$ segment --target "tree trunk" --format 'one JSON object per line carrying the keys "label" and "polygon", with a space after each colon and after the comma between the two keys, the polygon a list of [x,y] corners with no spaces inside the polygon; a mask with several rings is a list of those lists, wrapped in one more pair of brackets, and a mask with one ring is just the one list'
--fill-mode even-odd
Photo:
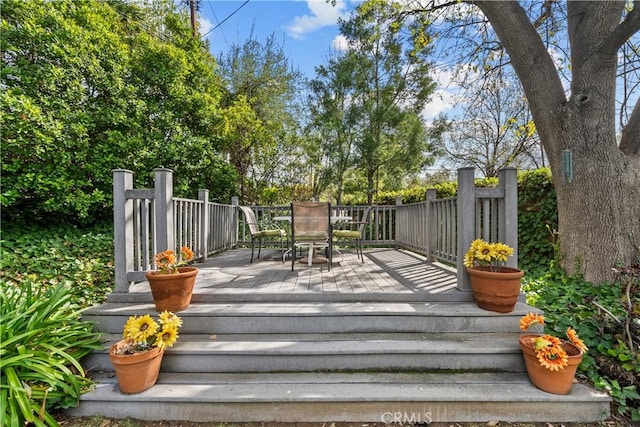
{"label": "tree trunk", "polygon": [[586,280],[596,283],[612,278],[612,269],[616,264],[629,265],[638,261],[638,249],[640,245],[640,162],[625,157],[615,146],[615,138],[608,138],[595,128],[600,122],[597,111],[587,112],[571,111],[572,116],[558,135],[563,144],[573,155],[572,181],[562,167],[562,153],[555,153],[551,160],[558,207],[561,264],[568,274],[577,273],[584,274]]}
{"label": "tree trunk", "polygon": [[[537,129],[549,159],[557,195],[561,265],[569,274],[582,273],[587,281],[598,283],[612,278],[612,268],[618,264],[629,265],[638,261],[640,246],[640,156],[624,154],[617,145],[615,127],[616,56],[619,46],[639,28],[637,9],[626,23],[619,24],[625,2],[568,2],[568,34],[571,45],[572,75],[570,96],[567,98],[550,55],[522,8],[515,2],[476,1],[476,3],[488,18],[509,55],[527,96]],[[572,169],[563,164],[563,156],[572,155]],[[637,143],[638,135],[632,135],[629,147]]]}

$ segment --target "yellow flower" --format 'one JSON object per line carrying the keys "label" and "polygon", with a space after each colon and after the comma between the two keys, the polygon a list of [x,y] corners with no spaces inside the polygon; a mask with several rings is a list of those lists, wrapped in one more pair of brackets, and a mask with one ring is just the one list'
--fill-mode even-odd
{"label": "yellow flower", "polygon": [[489,243],[485,242],[481,242],[481,243],[477,248],[475,252],[475,256],[478,260],[483,261],[490,262],[493,258],[493,249],[491,245]]}
{"label": "yellow flower", "polygon": [[163,328],[170,327],[176,329],[182,326],[182,320],[178,316],[171,312],[165,311],[159,315],[160,322]]}
{"label": "yellow flower", "polygon": [[124,329],[124,338],[132,339],[134,341],[138,343],[142,343],[155,334],[158,328],[158,324],[148,314],[143,316],[137,317],[136,316],[130,317]]}
{"label": "yellow flower", "polygon": [[585,344],[578,336],[575,330],[570,327],[568,327],[566,332],[567,336],[572,343],[580,350],[585,353],[588,351],[588,347]]}
{"label": "yellow flower", "polygon": [[514,252],[513,248],[509,247],[509,246],[502,243],[494,243],[493,250],[495,255],[495,259],[501,262],[506,262],[509,256],[513,256]]}
{"label": "yellow flower", "polygon": [[532,325],[537,324],[544,328],[544,316],[539,314],[532,313],[528,313],[520,319],[520,329],[524,331],[528,330]]}
{"label": "yellow flower", "polygon": [[474,257],[475,251],[473,250],[469,250],[465,255],[463,263],[465,267],[469,267],[470,268],[474,266]]}
{"label": "yellow flower", "polygon": [[145,351],[155,347],[163,348],[173,346],[178,338],[178,330],[182,325],[182,321],[178,316],[171,312],[166,311],[159,314],[159,320],[161,327],[153,319],[150,315],[136,316],[131,316],[125,324],[123,328],[123,334],[126,344],[120,354],[133,354],[137,352]]}
{"label": "yellow flower", "polygon": [[471,244],[468,251],[465,255],[463,262],[465,266],[470,268],[475,266],[476,264],[489,266],[491,271],[500,271],[501,266],[507,262],[509,256],[513,256],[514,252],[513,248],[503,243],[489,243],[481,239],[475,239]]}
{"label": "yellow flower", "polygon": [[178,332],[176,328],[172,326],[166,326],[164,329],[155,335],[156,339],[153,346],[160,348],[172,347],[177,340],[178,336]]}

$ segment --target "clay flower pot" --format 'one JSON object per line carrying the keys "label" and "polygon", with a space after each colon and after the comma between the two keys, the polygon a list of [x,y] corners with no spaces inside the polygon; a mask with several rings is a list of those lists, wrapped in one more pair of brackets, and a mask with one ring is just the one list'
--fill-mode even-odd
{"label": "clay flower pot", "polygon": [[519,341],[528,374],[530,380],[535,386],[544,391],[555,394],[567,394],[571,389],[575,376],[578,365],[582,362],[583,354],[576,346],[563,340],[562,346],[568,356],[568,365],[562,369],[552,371],[541,365],[536,356],[534,348],[531,339],[539,335],[521,335]]}
{"label": "clay flower pot", "polygon": [[499,272],[495,272],[491,271],[489,266],[476,266],[467,268],[470,278],[471,285],[476,302],[479,307],[486,310],[504,313],[512,312],[519,298],[521,286],[521,279],[525,273],[522,270],[508,267],[501,267]]}
{"label": "clay flower pot", "polygon": [[124,340],[112,345],[109,351],[109,357],[114,367],[120,388],[123,393],[129,394],[142,392],[155,384],[158,377],[164,351],[160,348],[156,347],[143,351],[132,354],[116,354],[116,349],[121,346],[126,345]]}
{"label": "clay flower pot", "polygon": [[178,267],[179,273],[173,274],[159,274],[156,272],[149,272],[145,274],[150,286],[156,309],[159,312],[167,311],[176,312],[186,309],[190,304],[193,290],[198,270],[196,267]]}

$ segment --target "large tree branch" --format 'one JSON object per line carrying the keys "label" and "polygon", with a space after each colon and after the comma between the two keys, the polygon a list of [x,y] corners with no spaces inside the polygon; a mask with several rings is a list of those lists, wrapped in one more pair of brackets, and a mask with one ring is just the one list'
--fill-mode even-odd
{"label": "large tree branch", "polygon": [[640,155],[640,100],[636,102],[636,103],[628,122],[622,132],[622,138],[619,147],[622,152],[628,155]]}
{"label": "large tree branch", "polygon": [[617,52],[621,47],[629,38],[640,30],[640,1],[634,0],[633,3],[633,9],[629,12],[625,18],[615,29],[605,41],[602,48],[608,51]]}
{"label": "large tree branch", "polygon": [[[565,93],[554,63],[550,55],[533,25],[529,20],[523,8],[515,1],[501,2],[486,0],[469,0],[468,2],[479,7],[489,21],[510,57],[512,65],[518,76],[529,101],[531,110],[538,125],[541,136],[550,126],[545,125],[555,122],[566,100]],[[548,136],[542,140],[549,140]]]}

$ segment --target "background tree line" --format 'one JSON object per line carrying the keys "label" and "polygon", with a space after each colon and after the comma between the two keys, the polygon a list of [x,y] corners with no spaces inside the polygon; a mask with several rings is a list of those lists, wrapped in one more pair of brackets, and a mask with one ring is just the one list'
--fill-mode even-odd
{"label": "background tree line", "polygon": [[[489,177],[502,166],[536,166],[550,164],[558,203],[560,243],[564,267],[597,282],[610,278],[614,263],[632,264],[638,257],[640,107],[637,101],[640,15],[637,1],[593,2],[437,2],[421,0],[400,3],[372,0],[360,3],[339,28],[350,46],[317,69],[317,77],[308,83],[290,64],[274,37],[263,42],[251,39],[216,61],[208,51],[208,46],[192,34],[187,14],[169,0],[135,3],[124,0],[34,1],[3,1],[1,53],[2,215],[5,219],[61,218],[88,224],[110,216],[111,169],[124,168],[135,171],[139,187],[148,185],[153,167],[174,169],[178,196],[193,197],[198,188],[208,188],[216,201],[226,201],[238,193],[242,203],[285,203],[292,199],[324,198],[336,202],[376,202],[380,193],[424,183],[425,169],[441,154],[454,166],[474,164]],[[435,59],[442,61],[448,54],[462,88],[468,89],[465,114],[458,121],[443,117],[427,129],[422,111],[435,86],[429,77]],[[562,170],[566,154],[574,156],[572,171]],[[620,100],[617,84],[621,76],[627,77]]]}
{"label": "background tree line", "polygon": [[[384,37],[391,10],[381,3],[367,12],[372,15],[343,25],[358,50],[326,66],[337,70],[336,78],[349,81],[348,119],[339,125],[351,128],[351,135],[346,141],[327,101],[317,110],[306,108],[310,99],[326,97],[339,83],[332,78],[312,84],[292,68],[274,36],[263,42],[252,38],[217,60],[210,55],[207,44],[192,35],[188,14],[169,0],[146,3],[88,0],[32,1],[6,0],[2,6],[2,91],[1,95],[2,161],[2,216],[13,221],[58,218],[88,224],[110,218],[112,169],[122,168],[134,171],[138,188],[151,185],[153,167],[173,168],[177,195],[194,198],[199,188],[209,188],[212,200],[225,202],[239,194],[243,203],[271,203],[323,197],[342,199],[342,193],[365,194],[371,203],[375,191],[400,188],[406,175],[418,173],[431,159],[426,151],[425,129],[417,115],[433,86],[415,52],[412,58],[393,33]],[[402,74],[407,66],[413,68],[409,76]]]}

